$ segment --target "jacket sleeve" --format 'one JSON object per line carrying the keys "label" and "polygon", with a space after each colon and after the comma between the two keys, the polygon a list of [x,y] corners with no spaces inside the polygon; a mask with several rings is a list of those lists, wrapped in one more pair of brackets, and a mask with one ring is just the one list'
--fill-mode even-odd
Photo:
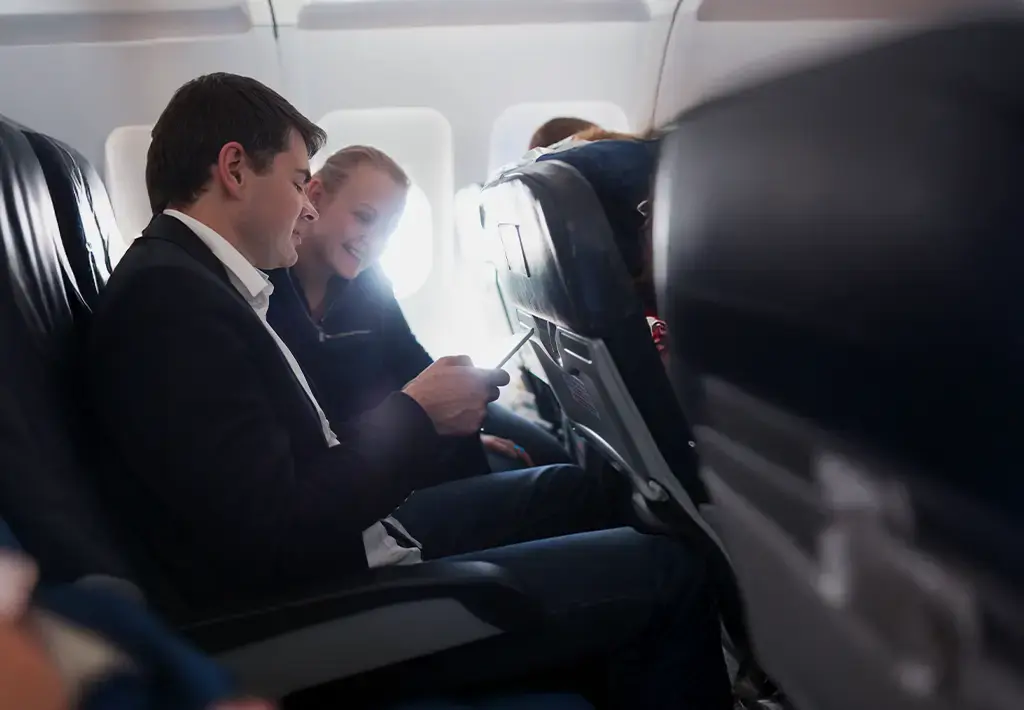
{"label": "jacket sleeve", "polygon": [[423,482],[417,480],[418,459],[438,446],[440,439],[425,412],[411,399],[397,392],[338,434],[342,444],[331,448],[305,445],[301,457],[291,441],[289,427],[251,350],[252,326],[242,320],[246,313],[223,296],[218,285],[181,269],[152,269],[121,288],[94,323],[89,366],[97,414],[131,472],[169,509],[188,512],[180,516],[188,534],[218,548],[208,553],[222,558],[228,568],[257,564],[278,572],[305,571],[316,565],[336,564],[339,545],[387,515]]}

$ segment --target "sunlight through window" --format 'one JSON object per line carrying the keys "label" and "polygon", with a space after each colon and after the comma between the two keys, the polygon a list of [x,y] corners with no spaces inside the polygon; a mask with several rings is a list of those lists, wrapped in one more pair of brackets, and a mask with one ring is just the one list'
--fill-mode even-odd
{"label": "sunlight through window", "polygon": [[433,256],[433,217],[430,203],[423,190],[414,184],[410,189],[404,211],[394,232],[391,236],[387,247],[381,257],[380,264],[383,271],[392,284],[397,299],[402,300],[413,295],[423,287],[431,272]]}

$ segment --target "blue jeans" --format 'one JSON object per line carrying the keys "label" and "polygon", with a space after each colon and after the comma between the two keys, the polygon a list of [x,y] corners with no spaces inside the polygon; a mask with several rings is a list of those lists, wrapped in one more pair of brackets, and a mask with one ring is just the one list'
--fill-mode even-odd
{"label": "blue jeans", "polygon": [[[571,459],[566,448],[552,435],[533,423],[498,404],[488,405],[488,411],[482,427],[484,432],[498,437],[510,440],[523,447],[537,466],[542,466],[569,463]],[[491,470],[495,472],[523,468],[522,462],[488,452],[487,457]]]}
{"label": "blue jeans", "polygon": [[627,484],[620,479],[591,475],[574,466],[562,465],[474,477],[415,492],[394,514],[424,546],[424,565],[432,559],[487,561],[511,571],[525,591],[544,603],[550,617],[543,628],[517,631],[415,661],[402,668],[401,687],[420,695],[448,691],[470,682],[497,683],[596,658],[606,667],[608,707],[629,710],[729,710],[731,695],[722,649],[719,621],[702,561],[677,540],[632,529]]}

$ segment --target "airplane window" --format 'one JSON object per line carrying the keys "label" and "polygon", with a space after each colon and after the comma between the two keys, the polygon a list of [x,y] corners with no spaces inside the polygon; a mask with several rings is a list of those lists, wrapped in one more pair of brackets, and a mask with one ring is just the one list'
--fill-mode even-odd
{"label": "airplane window", "polygon": [[414,184],[409,191],[405,209],[394,232],[391,236],[387,247],[381,257],[381,268],[392,284],[397,299],[401,300],[415,294],[426,282],[431,272],[433,257],[433,217],[430,203],[424,191]]}
{"label": "airplane window", "polygon": [[121,126],[110,133],[105,144],[105,180],[119,230],[128,244],[137,237],[149,222],[152,214],[146,189],[145,170],[151,130],[151,126]]}
{"label": "airplane window", "polygon": [[445,117],[434,109],[382,107],[370,109],[346,109],[331,111],[320,119],[319,124],[328,134],[327,144],[312,162],[315,170],[334,152],[350,145],[372,146],[386,153],[400,165],[412,181],[404,213],[381,259],[381,267],[391,282],[397,299],[418,302],[410,311],[410,324],[418,336],[430,340],[433,332],[441,333],[438,320],[430,316],[439,306],[432,302],[435,297],[430,289],[425,289],[434,273],[435,253],[447,252],[452,230],[453,158],[451,126]]}

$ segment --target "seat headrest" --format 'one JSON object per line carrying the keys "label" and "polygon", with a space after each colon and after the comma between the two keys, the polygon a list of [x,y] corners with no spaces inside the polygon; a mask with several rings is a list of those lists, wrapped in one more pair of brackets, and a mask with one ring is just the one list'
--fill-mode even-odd
{"label": "seat headrest", "polygon": [[1,295],[16,304],[25,325],[34,337],[58,339],[72,328],[72,318],[66,284],[70,268],[62,248],[60,234],[45,178],[31,146],[15,124],[0,119],[0,182],[3,211],[0,225],[4,238],[3,270],[0,275],[6,282]]}
{"label": "seat headrest", "polygon": [[86,303],[92,306],[123,251],[123,244],[106,189],[98,174],[83,156],[72,148],[55,139],[26,128],[25,134],[37,155],[51,192],[66,253],[78,286]]}
{"label": "seat headrest", "polygon": [[584,336],[603,337],[626,318],[642,315],[642,309],[601,204],[587,180],[573,167],[556,160],[547,160],[509,171],[483,190],[482,199],[489,237],[500,240],[506,259],[502,282],[510,299],[522,310]]}
{"label": "seat headrest", "polygon": [[44,575],[55,581],[71,581],[92,573],[123,577],[126,571],[99,509],[84,466],[92,442],[80,412],[81,384],[75,380],[77,329],[65,284],[67,265],[46,180],[32,147],[19,128],[0,120],[0,372],[0,493],[0,512],[26,550],[38,560]]}
{"label": "seat headrest", "polygon": [[[933,29],[716,99],[680,116],[676,131],[665,140],[654,200],[658,280],[670,330],[694,336],[679,340],[681,359],[707,375],[733,382],[838,430],[852,432],[903,452],[931,450],[931,463],[967,478],[980,466],[964,464],[988,445],[1002,446],[994,433],[1010,422],[993,403],[1012,401],[1018,417],[1024,379],[1024,23],[1019,16]],[[950,456],[954,445],[965,457]]]}

